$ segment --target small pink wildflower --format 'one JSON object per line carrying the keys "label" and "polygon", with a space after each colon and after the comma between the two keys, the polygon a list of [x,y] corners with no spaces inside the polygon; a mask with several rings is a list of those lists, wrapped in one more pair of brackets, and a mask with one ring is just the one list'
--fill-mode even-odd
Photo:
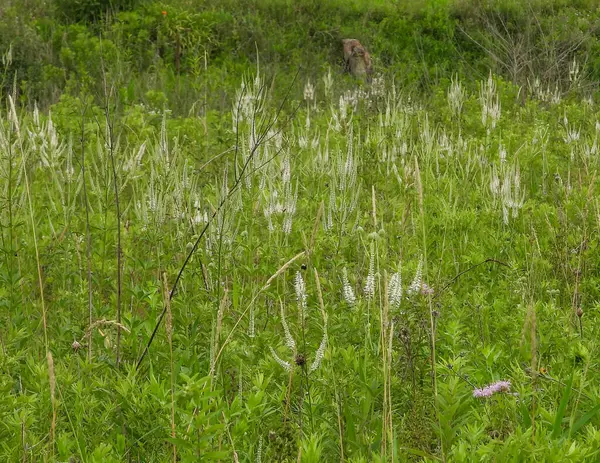
{"label": "small pink wildflower", "polygon": [[497,393],[508,392],[510,391],[511,383],[510,381],[498,381],[482,388],[476,388],[473,392],[473,396],[476,398],[486,398],[491,396]]}
{"label": "small pink wildflower", "polygon": [[421,295],[425,296],[429,296],[434,294],[434,288],[423,282],[421,285],[420,291]]}

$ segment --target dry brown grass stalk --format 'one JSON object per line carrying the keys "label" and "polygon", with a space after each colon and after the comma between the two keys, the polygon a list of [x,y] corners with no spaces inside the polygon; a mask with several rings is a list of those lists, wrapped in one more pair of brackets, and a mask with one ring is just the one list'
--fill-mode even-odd
{"label": "dry brown grass stalk", "polygon": [[130,329],[124,325],[114,320],[100,319],[92,323],[86,330],[80,342],[81,344],[87,340],[87,342],[91,342],[91,336],[94,329],[104,326],[108,326],[118,328],[130,334]]}

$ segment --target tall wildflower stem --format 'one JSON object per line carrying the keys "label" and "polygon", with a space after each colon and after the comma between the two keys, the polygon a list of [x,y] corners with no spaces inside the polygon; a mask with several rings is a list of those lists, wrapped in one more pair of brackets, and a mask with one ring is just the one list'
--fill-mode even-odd
{"label": "tall wildflower stem", "polygon": [[[312,411],[312,400],[310,390],[310,384],[308,376],[308,371],[305,363],[301,365],[302,375],[305,381],[306,393],[308,401],[309,412],[309,416],[311,428],[311,433],[314,433],[314,421]],[[306,318],[304,315],[304,308],[302,314],[300,321],[303,349],[302,355],[306,356],[307,349],[306,336]],[[300,416],[302,420],[302,416],[300,415]],[[302,427],[302,421],[301,424]]]}
{"label": "tall wildflower stem", "polygon": [[[175,386],[174,361],[172,340],[173,328],[172,314],[170,301],[168,297],[169,293],[167,274],[163,271],[162,275],[163,281],[163,296],[164,302],[167,307],[167,312],[166,329],[169,346],[170,356],[170,384],[171,406],[171,436],[174,440],[176,438],[175,417],[175,402],[174,398]],[[173,443],[173,462],[177,462],[177,447],[175,443]]]}
{"label": "tall wildflower stem", "polygon": [[19,121],[17,117],[15,105],[11,95],[9,99],[10,113],[14,129],[16,133],[21,154],[23,178],[25,183],[26,193],[31,224],[35,252],[38,281],[42,311],[42,317],[44,332],[44,342],[48,367],[48,372],[52,412],[52,418],[50,430],[50,440],[51,454],[53,454],[56,423],[56,404],[55,395],[56,379],[53,359],[49,347],[47,324],[47,316],[45,302],[41,265],[37,238],[33,205],[26,163],[26,158],[22,140]]}
{"label": "tall wildflower stem", "polygon": [[28,175],[27,171],[26,160],[19,124],[14,103],[12,96],[9,95],[10,112],[13,124],[17,137],[21,154],[23,178],[25,183],[26,193],[31,224],[36,260],[38,282],[40,293],[40,299],[42,310],[42,317],[44,332],[44,341],[46,353],[48,355],[49,347],[47,329],[47,317],[44,294],[43,282],[38,243],[37,238],[33,206]]}
{"label": "tall wildflower stem", "polygon": [[380,306],[381,310],[380,317],[380,340],[382,360],[383,380],[383,412],[382,427],[381,450],[382,457],[386,462],[387,458],[387,443],[389,430],[388,427],[388,414],[387,409],[389,405],[387,391],[389,378],[387,374],[388,370],[387,363],[388,363],[386,347],[386,332],[388,305],[388,299],[387,294],[388,290],[387,281],[387,272],[384,272],[383,277],[383,291],[380,291]]}
{"label": "tall wildflower stem", "polygon": [[291,368],[289,372],[288,383],[288,388],[287,386],[285,405],[284,409],[283,418],[284,422],[287,421],[287,418],[291,403],[291,393],[293,381],[293,377],[295,369]]}
{"label": "tall wildflower stem", "polygon": [[324,209],[324,203],[325,202],[321,201],[315,220],[313,227],[311,236],[310,241],[306,250],[307,260],[310,265],[311,262],[313,249],[315,244],[316,238],[319,228],[319,226]]}
{"label": "tall wildflower stem", "polygon": [[337,419],[339,440],[340,456],[340,462],[343,463],[345,460],[344,454],[343,425],[341,405],[340,394],[338,387],[338,382],[337,378],[335,374],[335,366],[332,361],[331,370],[330,369],[333,380],[333,383],[335,398],[333,402],[335,404]]}
{"label": "tall wildflower stem", "polygon": [[392,416],[391,377],[392,346],[393,336],[393,322],[390,322],[389,312],[390,302],[388,295],[388,280],[387,273],[384,271],[383,280],[383,286],[380,282],[380,305],[381,309],[380,318],[380,341],[382,357],[382,367],[384,383],[382,434],[382,439],[381,452],[384,459],[394,462],[394,454],[393,449],[394,441]]}
{"label": "tall wildflower stem", "polygon": [[[105,116],[108,129],[109,149],[113,179],[113,183],[115,198],[115,208],[117,223],[117,248],[116,252],[117,270],[117,286],[116,317],[117,323],[121,324],[121,307],[122,285],[122,259],[121,236],[121,216],[118,181],[115,159],[113,132],[113,128],[109,119],[108,104],[105,109]],[[117,329],[116,354],[116,364],[119,368],[120,359],[121,330],[119,326]]]}
{"label": "tall wildflower stem", "polygon": [[[87,110],[87,104],[84,103],[81,115],[81,133],[80,137],[81,155],[82,189],[85,211],[86,233],[86,249],[87,271],[88,299],[88,326],[92,326],[93,322],[93,306],[92,283],[91,252],[91,237],[89,213],[89,205],[87,189],[85,162],[85,117]],[[88,361],[91,360],[93,347],[92,335],[88,340]]]}
{"label": "tall wildflower stem", "polygon": [[[431,349],[432,386],[434,397],[434,406],[439,428],[441,428],[441,419],[437,404],[438,399],[437,382],[436,355],[436,325],[433,308],[432,295],[427,295],[429,311],[431,338],[430,341]],[[427,275],[428,266],[427,253],[427,237],[426,230],[423,187],[421,175],[418,160],[415,156],[415,177],[418,196],[422,233],[423,265],[423,274]],[[442,461],[446,461],[444,445],[443,439],[440,438],[440,445],[442,456]]]}
{"label": "tall wildflower stem", "polygon": [[532,389],[534,392],[532,396],[531,415],[531,422],[532,434],[531,432],[532,445],[535,445],[536,431],[536,420],[537,398],[537,379],[538,375],[537,350],[537,336],[536,313],[535,303],[529,303],[528,315],[530,326],[530,335],[531,355]]}
{"label": "tall wildflower stem", "polygon": [[[5,255],[6,261],[5,259],[6,266],[10,275],[13,275],[13,267],[14,257],[16,254],[14,245],[15,241],[14,234],[15,234],[13,220],[13,193],[16,189],[13,183],[13,159],[14,155],[12,147],[11,136],[10,130],[8,133],[8,142],[6,148],[8,164],[7,175],[7,193],[6,197],[8,217],[8,227],[9,253]],[[9,310],[7,316],[9,324],[12,325],[11,314],[12,310]],[[4,233],[0,233],[2,240],[2,247],[5,248]],[[23,307],[26,307],[25,302],[23,298]],[[13,303],[12,295],[11,298],[11,307]],[[20,294],[24,295],[23,290]]]}
{"label": "tall wildflower stem", "polygon": [[109,106],[114,92],[114,86],[108,87],[106,71],[102,57],[101,67],[102,71],[104,98],[104,114],[106,129],[105,142],[108,148],[113,180],[113,185],[115,200],[115,209],[117,224],[117,239],[116,252],[117,274],[116,314],[117,328],[116,351],[116,365],[118,369],[120,364],[121,324],[122,269],[121,229],[121,213],[119,195],[119,189],[116,165],[115,160],[115,150],[114,129]]}

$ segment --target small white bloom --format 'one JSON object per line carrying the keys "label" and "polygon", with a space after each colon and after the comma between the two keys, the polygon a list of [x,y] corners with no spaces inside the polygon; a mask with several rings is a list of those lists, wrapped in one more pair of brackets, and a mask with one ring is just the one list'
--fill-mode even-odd
{"label": "small white bloom", "polygon": [[257,463],[261,463],[262,461],[262,450],[263,442],[262,435],[259,439],[255,462]]}
{"label": "small white bloom", "polygon": [[304,88],[304,99],[312,101],[314,98],[314,88],[310,80],[308,80]]}
{"label": "small white bloom", "polygon": [[423,258],[421,255],[415,275],[415,276],[408,289],[407,292],[408,295],[412,295],[417,293],[420,291],[422,283]]}
{"label": "small white bloom", "polygon": [[281,359],[276,353],[274,349],[270,346],[269,346],[271,353],[278,364],[283,367],[286,371],[290,372],[292,368],[290,363]]}
{"label": "small white bloom", "polygon": [[327,343],[327,330],[325,325],[323,337],[320,345],[315,355],[315,359],[311,365],[309,371],[312,372],[318,369],[322,361],[326,347]]}
{"label": "small white bloom", "polygon": [[251,305],[250,309],[249,318],[249,322],[248,335],[251,339],[255,337],[255,313],[253,305]]}
{"label": "small white bloom", "polygon": [[350,305],[354,305],[356,301],[356,297],[354,293],[353,289],[349,282],[346,268],[344,267],[342,276],[343,290],[343,296],[345,301]]}
{"label": "small white bloom", "polygon": [[400,272],[397,272],[392,275],[388,287],[388,296],[389,304],[393,307],[397,309],[400,305],[402,296],[402,283],[401,276]]}
{"label": "small white bloom", "polygon": [[285,338],[286,344],[290,349],[291,351],[295,353],[296,349],[296,345],[294,340],[290,333],[288,325],[285,316],[283,305],[281,307],[281,321],[284,331]]}
{"label": "small white bloom", "polygon": [[295,278],[295,290],[298,303],[301,309],[306,309],[306,303],[307,297],[305,284],[301,273],[298,271]]}
{"label": "small white bloom", "polygon": [[375,258],[374,245],[375,244],[371,243],[371,247],[369,268],[369,272],[367,277],[365,286],[364,291],[366,297],[370,299],[374,296],[375,285],[374,262]]}

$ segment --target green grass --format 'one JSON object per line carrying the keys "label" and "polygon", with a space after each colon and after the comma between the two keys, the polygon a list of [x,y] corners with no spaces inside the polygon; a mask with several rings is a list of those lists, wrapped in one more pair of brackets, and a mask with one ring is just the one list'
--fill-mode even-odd
{"label": "green grass", "polygon": [[[22,83],[7,87],[0,122],[0,460],[25,462],[216,461],[348,462],[597,461],[600,442],[598,348],[600,296],[599,110],[585,66],[569,80],[569,63],[561,61],[552,74],[553,83],[519,83],[498,72],[457,76],[451,71],[483,68],[488,61],[462,54],[460,64],[428,67],[439,56],[454,62],[442,2],[426,14],[413,12],[427,56],[403,63],[399,44],[384,46],[386,36],[411,24],[402,14],[380,21],[369,48],[379,61],[373,85],[364,86],[343,75],[332,48],[312,57],[320,66],[295,70],[307,58],[292,47],[304,26],[273,29],[276,38],[257,54],[242,47],[228,58],[222,53],[235,31],[214,26],[209,60],[196,48],[178,72],[168,52],[149,68],[155,49],[141,55],[144,31],[157,21],[143,7],[120,14],[121,21],[101,37],[92,33],[95,24],[61,25],[50,20],[48,39],[62,34],[61,57],[55,64],[64,81],[30,81],[53,96],[41,100],[39,111]],[[186,2],[170,3],[168,17],[200,24],[213,14],[233,25],[257,24],[237,31],[257,40],[284,16],[308,20],[312,3],[255,2],[256,11],[232,13],[226,6],[193,13]],[[510,381],[510,388],[483,398],[479,390],[500,381]],[[339,17],[364,20],[358,0]],[[398,72],[404,65],[412,74],[404,79]],[[328,25],[317,16],[315,30]],[[393,8],[383,1],[373,11]]]}
{"label": "green grass", "polygon": [[[263,81],[249,79],[238,96],[237,133],[234,116],[177,118],[140,106],[104,110],[78,99],[60,101],[48,115],[10,109],[2,115],[2,370],[2,457],[8,461],[120,461],[125,460],[166,461],[174,450],[182,461],[222,459],[256,460],[259,446],[263,461],[333,461],[407,461],[439,459],[450,461],[489,460],[594,461],[598,446],[598,391],[595,365],[598,307],[598,160],[595,104],[566,99],[549,104],[531,97],[522,105],[515,88],[498,79],[483,82],[479,90],[456,83],[449,97],[443,87],[429,103],[418,103],[380,81],[370,88],[328,87],[325,80],[313,81],[315,100],[302,100],[302,83],[293,84],[287,101],[273,101]],[[117,324],[117,224],[109,146],[113,139],[121,211],[121,325]],[[511,381],[511,393],[475,399],[472,391],[500,379]],[[188,254],[190,258],[163,319],[163,273],[171,290]],[[482,122],[482,109],[499,101],[501,110]],[[344,273],[356,300],[351,304],[344,298]],[[38,249],[43,290],[38,285],[35,245]],[[33,222],[29,214],[26,177],[30,183]],[[298,278],[303,280],[306,296],[296,294]],[[44,344],[43,308],[46,312],[48,347]],[[52,352],[53,373],[45,359]]]}

